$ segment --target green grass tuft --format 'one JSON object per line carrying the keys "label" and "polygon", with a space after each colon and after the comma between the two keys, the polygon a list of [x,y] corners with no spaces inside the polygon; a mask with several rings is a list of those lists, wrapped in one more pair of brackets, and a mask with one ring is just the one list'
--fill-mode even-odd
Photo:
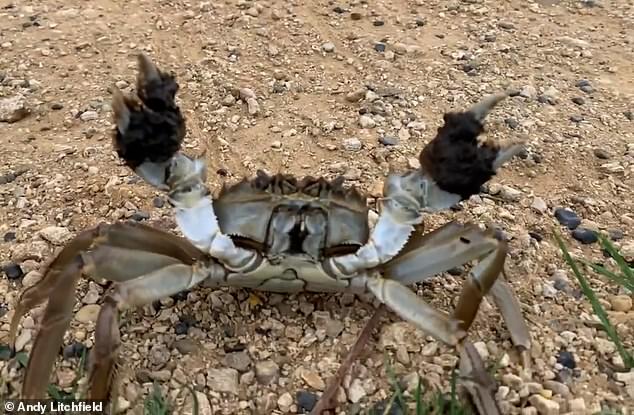
{"label": "green grass tuft", "polygon": [[[582,273],[578,264],[571,256],[566,246],[557,230],[554,230],[554,236],[563,254],[564,259],[571,268],[581,287],[583,294],[587,297],[591,304],[594,312],[597,316],[611,341],[613,342],[627,369],[634,368],[634,356],[630,352],[626,350],[616,330],[609,320],[607,313],[599,301],[588,280]],[[608,270],[604,267],[589,263],[588,261],[580,261],[588,266],[596,272],[606,277],[629,290],[634,286],[634,279],[633,272],[624,259],[607,238],[599,234],[598,236],[603,248],[608,252],[618,265],[620,269],[621,275]]]}
{"label": "green grass tuft", "polygon": [[[460,401],[457,391],[457,385],[458,373],[452,372],[450,393],[446,394],[441,391],[435,391],[426,396],[419,377],[417,386],[412,398],[411,398],[414,408],[413,415],[472,415],[471,409]],[[389,361],[386,358],[386,370],[394,392],[382,411],[377,412],[376,410],[370,412],[371,415],[410,415],[408,401],[405,397],[396,379]]]}

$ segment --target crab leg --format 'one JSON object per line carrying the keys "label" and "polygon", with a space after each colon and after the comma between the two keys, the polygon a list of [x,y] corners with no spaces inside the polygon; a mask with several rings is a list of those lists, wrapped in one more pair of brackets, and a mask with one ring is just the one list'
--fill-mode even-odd
{"label": "crab leg", "polygon": [[184,234],[198,248],[210,254],[236,272],[247,272],[255,267],[260,258],[257,253],[236,247],[232,240],[220,230],[206,181],[206,166],[203,159],[192,159],[181,153],[180,148],[186,133],[185,119],[175,101],[175,96],[179,88],[174,76],[161,71],[146,55],[140,54],[138,58],[137,96],[124,96],[115,86],[112,107],[117,128],[113,140],[113,144],[119,156],[129,168],[151,185],[167,193],[170,201],[174,208],[177,223]]}
{"label": "crab leg", "polygon": [[467,332],[476,315],[483,297],[489,293],[500,310],[515,345],[526,349],[530,348],[530,334],[519,305],[510,287],[500,274],[503,270],[507,249],[506,243],[495,238],[492,229],[481,231],[474,225],[460,225],[454,221],[422,237],[411,239],[400,256],[385,264],[384,273],[390,279],[406,285],[427,280],[433,276],[452,268],[483,257],[473,269],[465,282],[453,316],[462,322],[460,327]]}
{"label": "crab leg", "polygon": [[[209,258],[184,239],[138,224],[123,224],[107,225],[103,224],[81,233],[62,250],[53,261],[40,281],[23,292],[18,301],[10,329],[12,346],[20,319],[29,310],[44,301],[48,301],[30,356],[26,371],[22,394],[24,398],[42,398],[56,357],[63,341],[63,335],[69,326],[75,301],[75,291],[77,282],[83,273],[93,278],[106,278],[113,281],[125,281],[121,286],[132,304],[182,291],[208,277],[222,279],[225,273],[220,266],[209,262],[207,268],[199,269],[198,264],[206,264]],[[118,254],[123,254],[120,262]]]}
{"label": "crab leg", "polygon": [[210,276],[215,279],[224,274],[222,266],[200,267],[196,265],[175,264],[164,267],[145,275],[117,284],[106,298],[98,316],[95,332],[95,348],[92,356],[90,382],[91,399],[114,401],[113,397],[116,390],[114,386],[119,345],[120,341],[118,322],[118,312],[127,308],[149,304],[156,300],[190,289]]}

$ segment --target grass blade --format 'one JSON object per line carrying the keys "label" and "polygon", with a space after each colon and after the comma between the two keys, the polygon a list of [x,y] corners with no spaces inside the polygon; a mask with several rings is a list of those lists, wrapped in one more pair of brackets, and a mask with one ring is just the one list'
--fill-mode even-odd
{"label": "grass blade", "polygon": [[620,254],[611,242],[603,235],[599,234],[598,237],[603,247],[611,256],[617,263],[621,271],[630,283],[634,284],[634,272],[629,266],[625,260]]}
{"label": "grass blade", "polygon": [[580,261],[592,269],[597,273],[606,277],[610,279],[617,284],[624,287],[631,292],[634,292],[634,281],[630,281],[623,276],[616,274],[602,266],[595,264],[585,260]]}
{"label": "grass blade", "polygon": [[621,342],[615,329],[610,322],[606,312],[600,303],[596,295],[590,286],[587,280],[582,274],[573,258],[571,256],[558,232],[554,229],[554,235],[566,261],[571,268],[579,283],[584,294],[589,300],[595,313],[599,319],[604,329],[616,347],[625,365],[629,369],[634,367],[634,357],[627,352]]}

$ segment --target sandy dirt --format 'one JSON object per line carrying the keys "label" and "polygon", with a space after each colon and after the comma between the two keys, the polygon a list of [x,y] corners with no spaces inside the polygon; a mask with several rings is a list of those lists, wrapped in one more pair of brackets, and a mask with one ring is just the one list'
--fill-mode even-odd
{"label": "sandy dirt", "polygon": [[[498,362],[499,400],[508,414],[575,414],[634,410],[634,372],[627,372],[561,256],[553,237],[553,228],[563,233],[573,253],[610,266],[597,243],[581,244],[554,217],[556,207],[570,207],[582,220],[581,227],[610,233],[632,262],[634,255],[634,67],[634,6],[627,0],[314,1],[158,1],[0,0],[0,262],[4,271],[0,279],[0,343],[6,343],[15,300],[20,290],[38,280],[44,264],[73,236],[88,226],[125,219],[141,220],[177,233],[169,207],[160,193],[138,181],[113,153],[110,99],[114,85],[128,92],[135,82],[137,52],[144,51],[162,67],[175,73],[181,88],[178,99],[187,119],[186,153],[205,155],[209,168],[209,185],[215,190],[257,170],[332,177],[343,174],[351,183],[376,198],[388,170],[415,167],[419,152],[434,135],[446,111],[464,109],[483,95],[510,87],[522,92],[499,106],[488,119],[487,137],[527,141],[527,152],[503,168],[482,194],[462,203],[462,209],[429,215],[425,225],[431,230],[452,219],[497,225],[510,241],[505,273],[520,301],[533,336],[532,375],[524,373],[496,307],[485,301],[470,334],[491,365]],[[247,290],[198,288],[122,316],[121,381],[119,403],[125,413],[142,413],[144,399],[155,382],[180,414],[191,412],[191,394],[182,384],[194,388],[205,414],[300,413],[317,397],[374,309],[364,299],[347,296],[308,294],[288,296],[259,293],[263,304],[254,306]],[[385,358],[410,395],[418,375],[429,388],[447,388],[456,359],[454,351],[389,314],[339,392],[340,414],[369,413],[376,403],[392,397]],[[94,322],[103,285],[84,281],[77,292],[77,317],[71,324],[51,382],[68,391],[79,364],[76,350],[92,347]],[[633,295],[592,274],[591,281],[627,348],[634,345]],[[440,309],[451,311],[467,273],[465,268],[418,286],[418,294]],[[0,396],[16,397],[25,372],[14,358],[0,356]],[[24,319],[18,337],[18,351],[29,351],[36,336],[41,307]],[[256,94],[259,110],[255,115],[231,91],[247,87]]]}

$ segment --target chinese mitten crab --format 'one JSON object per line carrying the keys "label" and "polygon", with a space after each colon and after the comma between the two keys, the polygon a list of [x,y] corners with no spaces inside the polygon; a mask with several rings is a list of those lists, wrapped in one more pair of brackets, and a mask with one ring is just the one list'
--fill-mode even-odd
{"label": "chinese mitten crab", "polygon": [[[424,212],[446,209],[478,192],[502,164],[512,158],[522,148],[521,144],[502,144],[478,140],[487,113],[509,94],[503,93],[488,96],[467,111],[446,113],[435,138],[420,152],[420,169],[390,174],[385,181],[378,219],[371,227],[365,194],[343,186],[343,179],[303,178],[282,174],[271,176],[259,171],[257,176],[223,188],[215,198],[207,188],[205,161],[186,156],[179,149],[186,133],[185,120],[174,100],[179,87],[173,75],[162,71],[144,55],[140,55],[136,95],[127,97],[115,89],[113,103],[116,126],[113,141],[118,155],[133,172],[167,195],[183,238],[139,223],[101,224],[78,234],[51,262],[40,282],[21,293],[12,321],[10,337],[13,344],[21,316],[37,305],[48,300],[31,353],[21,393],[25,398],[43,398],[53,365],[71,321],[77,284],[81,275],[114,282],[104,297],[96,323],[89,386],[92,399],[112,399],[120,340],[117,314],[123,309],[144,305],[189,289],[204,281],[206,286],[228,286],[278,292],[370,292],[387,307],[428,334],[449,345],[462,346],[484,295],[491,293],[504,318],[515,345],[529,347],[529,338],[519,307],[509,287],[501,276],[508,246],[491,229],[481,230],[477,225],[452,222],[424,235],[420,230]],[[407,286],[473,260],[477,261],[465,282],[454,312],[449,315],[432,308]]]}

